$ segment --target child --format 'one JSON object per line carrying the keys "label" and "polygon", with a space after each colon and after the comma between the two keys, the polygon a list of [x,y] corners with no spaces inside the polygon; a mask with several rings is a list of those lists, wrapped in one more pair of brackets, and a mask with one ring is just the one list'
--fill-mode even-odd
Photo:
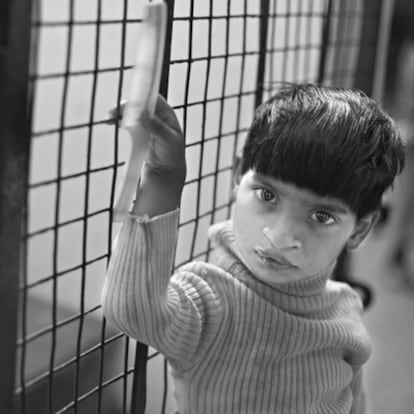
{"label": "child", "polygon": [[172,368],[180,414],[341,413],[364,413],[364,395],[362,385],[362,367],[370,355],[370,340],[360,318],[362,307],[360,298],[348,285],[330,280],[337,258],[344,248],[356,248],[374,225],[383,192],[392,185],[395,175],[402,170],[404,161],[403,146],[393,121],[369,98],[359,92],[312,85],[286,85],[257,110],[243,150],[232,221],[212,225],[208,233],[214,247],[215,258],[212,263],[195,262],[185,265],[171,277],[177,233],[180,197],[185,178],[184,142],[178,122],[169,106],[161,98],[157,105],[157,116],[146,122],[153,140],[131,215],[125,221],[112,256],[103,292],[103,310],[108,319],[128,335],[157,349],[167,358]]}

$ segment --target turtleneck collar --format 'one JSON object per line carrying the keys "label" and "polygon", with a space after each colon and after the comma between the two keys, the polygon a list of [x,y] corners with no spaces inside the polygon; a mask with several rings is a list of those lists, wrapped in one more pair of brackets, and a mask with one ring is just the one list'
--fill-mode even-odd
{"label": "turtleneck collar", "polygon": [[214,256],[216,264],[242,282],[266,300],[271,302],[286,311],[295,314],[301,314],[318,311],[328,306],[332,299],[332,295],[327,292],[327,282],[333,272],[334,264],[327,270],[307,279],[285,283],[269,285],[256,278],[247,268],[244,264],[238,249],[233,231],[232,221],[230,220],[211,226],[208,234],[214,248]]}

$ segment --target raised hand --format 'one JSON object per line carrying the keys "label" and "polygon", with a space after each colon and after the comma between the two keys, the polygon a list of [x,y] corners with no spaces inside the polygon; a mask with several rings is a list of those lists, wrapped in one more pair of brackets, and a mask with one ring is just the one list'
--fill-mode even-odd
{"label": "raised hand", "polygon": [[183,134],[177,118],[173,110],[164,98],[159,95],[156,105],[155,116],[151,118],[145,116],[142,120],[143,124],[151,134],[151,138],[147,157],[145,161],[146,167],[160,174],[175,174],[182,178],[186,171],[185,156],[185,150]]}
{"label": "raised hand", "polygon": [[[133,210],[134,214],[147,214],[151,216],[169,211],[178,206],[186,173],[185,150],[184,140],[181,128],[174,111],[163,97],[158,96],[155,112],[153,118],[144,113],[138,121],[140,128],[135,128],[133,124],[126,128],[132,136],[132,140],[140,140],[140,130],[143,126],[150,135],[150,139],[145,153],[144,164],[137,190],[136,198]],[[117,108],[113,108],[110,112],[110,120],[121,119],[126,103],[125,101]],[[140,171],[135,172],[139,175]]]}

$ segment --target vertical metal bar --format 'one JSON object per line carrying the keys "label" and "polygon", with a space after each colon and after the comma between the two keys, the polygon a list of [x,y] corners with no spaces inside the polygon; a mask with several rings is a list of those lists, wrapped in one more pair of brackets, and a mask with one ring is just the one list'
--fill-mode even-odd
{"label": "vertical metal bar", "polygon": [[[189,22],[188,39],[187,43],[188,47],[188,59],[187,57],[188,66],[185,86],[184,113],[184,119],[183,119],[185,127],[187,127],[187,122],[189,95],[192,74],[194,70],[193,63],[193,42],[194,18],[194,2],[191,2],[189,12]],[[224,86],[227,74],[228,60],[228,51],[229,45],[228,40],[228,36],[230,21],[229,13],[225,18],[226,22],[226,33],[224,41],[225,47],[225,57],[223,75],[222,93],[220,101],[220,105],[223,113],[224,91]],[[201,161],[203,156],[204,144],[202,140],[201,141],[199,157],[200,162],[199,166],[196,191],[196,205],[195,210],[198,217],[200,210],[201,186]],[[190,251],[190,257],[194,257],[196,241],[199,225],[199,221],[197,218],[194,224],[192,241]],[[231,0],[227,0],[228,11],[230,8],[230,4]],[[218,127],[221,132],[221,120]],[[187,136],[185,132],[183,136]]]}
{"label": "vertical metal bar", "polygon": [[376,60],[372,94],[373,98],[380,102],[384,101],[384,91],[387,66],[386,64],[391,34],[392,18],[395,5],[395,0],[383,0],[380,18],[378,40]]}
{"label": "vertical metal bar", "polygon": [[372,95],[374,84],[374,77],[378,44],[378,39],[381,16],[381,12],[383,4],[383,0],[364,0],[363,5],[362,16],[361,45],[359,50],[354,87],[360,89],[369,95]]}
{"label": "vertical metal bar", "polygon": [[322,42],[321,53],[319,63],[318,77],[317,81],[320,85],[325,79],[325,73],[327,56],[330,38],[331,15],[332,13],[332,0],[327,0],[326,4],[326,8],[324,16],[324,20],[322,30]]}
{"label": "vertical metal bar", "polygon": [[[118,105],[121,101],[124,81],[125,59],[127,32],[128,4],[128,0],[123,0],[123,13],[122,20],[121,43],[119,62],[119,75],[116,101]],[[98,412],[101,412],[103,404],[103,390],[102,385],[104,381],[104,369],[107,353],[105,344],[106,330],[106,320],[104,317],[101,332],[101,342],[102,344],[100,356],[98,406]],[[117,167],[119,164],[119,139],[120,129],[118,125],[114,124],[113,171],[111,186],[110,206],[114,205],[115,191],[115,187],[117,179]],[[128,400],[128,363],[130,338],[125,337],[124,360],[124,375],[122,395],[122,414],[129,412],[129,403],[132,402]],[[108,258],[109,258],[112,246],[114,228],[109,225],[108,244],[107,250],[109,253]],[[101,14],[102,0],[98,0],[98,21],[101,21]],[[110,222],[113,223],[112,216],[114,210],[110,209]]]}
{"label": "vertical metal bar", "polygon": [[17,329],[18,293],[19,278],[21,273],[22,236],[23,220],[26,208],[26,187],[28,172],[30,137],[29,113],[28,108],[30,47],[30,35],[32,2],[28,0],[2,0],[0,7],[0,135],[1,142],[0,159],[0,339],[0,410],[5,413],[13,413],[13,395],[15,380],[16,345]]}
{"label": "vertical metal bar", "polygon": [[255,103],[255,107],[259,106],[262,103],[263,97],[265,70],[267,49],[267,43],[269,20],[269,0],[261,0],[260,20],[259,29],[260,30],[259,37],[259,58],[257,71],[256,90]]}
{"label": "vertical metal bar", "polygon": [[[164,51],[163,64],[163,68],[161,76],[160,89],[160,94],[167,98],[169,81],[170,63],[171,52],[172,36],[173,26],[174,10],[175,0],[165,0],[167,7],[168,12],[167,17],[166,38]],[[168,361],[164,360],[164,386],[162,402],[162,413],[164,414],[166,410],[166,405],[168,393],[168,379],[167,362]]]}
{"label": "vertical metal bar", "polygon": [[161,75],[160,88],[160,94],[166,97],[168,92],[169,75],[170,61],[171,50],[173,25],[174,9],[175,0],[164,0],[167,5],[168,12],[167,13],[167,19],[166,36],[164,52],[163,62],[163,67]]}
{"label": "vertical metal bar", "polygon": [[[213,0],[209,0],[208,32],[207,37],[207,47],[206,76],[206,81],[204,86],[203,101],[202,119],[201,131],[202,129],[201,139],[205,140],[206,135],[207,115],[207,110],[208,92],[211,79],[211,65],[213,29],[213,11],[214,5]],[[218,141],[218,148],[216,160],[216,167],[214,177],[214,190],[217,186],[217,164],[220,157],[219,155],[220,151],[220,146]],[[200,172],[202,172],[203,165],[205,161],[203,158],[200,158]],[[217,205],[216,204],[216,191],[213,192],[213,206]],[[214,222],[213,221],[214,213],[214,206],[213,211],[210,217],[210,223]],[[207,252],[207,259],[209,256],[209,246]]]}
{"label": "vertical metal bar", "polygon": [[[362,7],[362,18],[361,16],[362,25],[360,38],[361,40],[354,80],[353,87],[360,89],[369,95],[372,95],[374,91],[374,84],[376,69],[379,31],[381,23],[382,9],[384,5],[384,1],[370,0],[364,0]],[[339,259],[334,274],[334,279],[351,283],[349,274],[352,258],[348,251],[344,250]],[[370,290],[362,286],[364,293],[364,306],[368,307],[372,299]],[[346,30],[345,26],[341,25],[338,30]],[[334,59],[338,65],[340,59]],[[337,32],[340,35],[344,33]],[[345,6],[341,3],[342,8]]]}
{"label": "vertical metal bar", "polygon": [[332,33],[332,41],[335,42],[331,50],[332,57],[330,66],[332,83],[336,86],[348,86],[344,80],[344,67],[346,67],[346,63],[352,59],[352,53],[348,45],[342,40],[349,38],[354,35],[355,30],[354,23],[357,20],[354,16],[351,20],[348,16],[349,2],[345,1],[336,3],[336,12],[339,18],[338,18]]}
{"label": "vertical metal bar", "polygon": [[131,413],[136,414],[144,414],[146,405],[146,392],[147,394],[146,379],[147,369],[148,347],[144,344],[137,342],[136,345],[135,362],[133,378],[131,409]]}
{"label": "vertical metal bar", "polygon": [[[148,347],[144,344],[137,342],[135,354],[135,364],[134,369],[131,402],[131,413],[136,414],[144,414],[146,406],[146,397],[147,389],[146,385],[147,369]],[[168,9],[167,16],[167,24],[164,54],[160,85],[160,94],[166,97],[168,90],[169,72],[171,48],[174,10],[174,0],[165,0]]]}
{"label": "vertical metal bar", "polygon": [[267,30],[270,31],[269,40],[269,46],[270,54],[268,64],[268,74],[269,72],[268,78],[271,84],[272,82],[273,84],[275,71],[274,66],[274,57],[275,53],[274,48],[275,50],[274,44],[275,40],[276,20],[276,0],[273,0],[271,7],[269,4],[269,15],[268,17],[270,28]]}

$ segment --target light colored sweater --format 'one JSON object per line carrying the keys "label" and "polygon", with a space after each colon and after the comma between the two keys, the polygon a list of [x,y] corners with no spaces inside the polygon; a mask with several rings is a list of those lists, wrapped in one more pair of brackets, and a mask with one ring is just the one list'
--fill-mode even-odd
{"label": "light colored sweater", "polygon": [[215,247],[216,263],[193,262],[180,269],[171,277],[177,234],[178,210],[152,219],[129,216],[122,228],[114,249],[103,290],[103,310],[107,318],[121,330],[132,337],[157,349],[166,357],[171,365],[175,382],[175,391],[180,414],[241,414],[364,413],[364,402],[361,380],[361,367],[370,355],[370,341],[360,318],[362,307],[359,296],[345,284],[328,280],[329,272],[301,281],[271,287],[255,279],[239,260],[230,221],[212,226],[209,235]]}

